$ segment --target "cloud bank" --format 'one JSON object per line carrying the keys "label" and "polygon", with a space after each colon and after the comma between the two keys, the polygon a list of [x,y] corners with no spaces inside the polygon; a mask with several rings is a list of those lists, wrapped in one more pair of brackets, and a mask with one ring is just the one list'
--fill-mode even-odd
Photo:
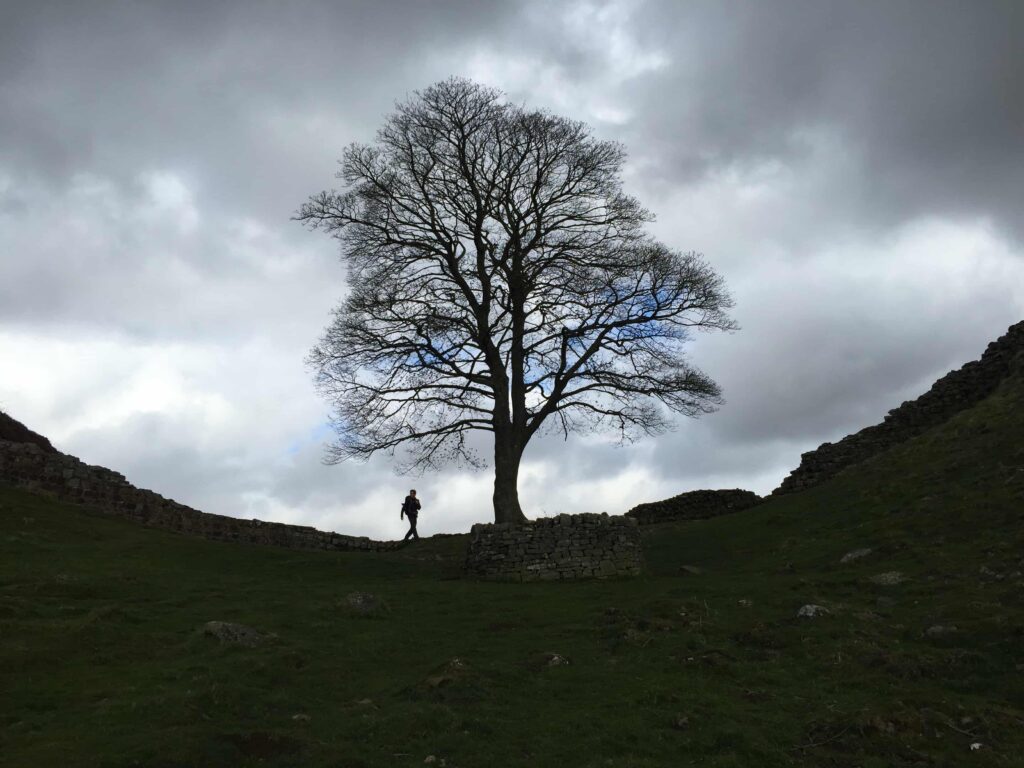
{"label": "cloud bank", "polygon": [[626,184],[658,217],[651,230],[674,248],[702,251],[729,282],[742,331],[696,339],[691,359],[722,384],[728,403],[718,412],[657,438],[619,447],[597,437],[544,438],[528,449],[520,490],[528,514],[622,510],[700,486],[772,489],[806,450],[874,422],[948,370],[978,356],[986,343],[1024,315],[1024,132],[1024,8],[1016,3],[566,3],[295,3],[51,4],[10,9],[0,35],[0,406],[66,451],[125,473],[133,482],[207,511],[295,522],[375,537],[400,536],[398,506],[412,485],[425,500],[421,530],[458,531],[490,517],[490,476],[453,469],[423,478],[397,477],[386,459],[328,468],[320,463],[328,406],[316,398],[303,359],[346,289],[334,242],[289,220],[304,198],[331,185],[342,147],[369,140],[395,100],[455,73],[497,86],[511,98],[589,122],[599,136],[620,140],[631,153]]}

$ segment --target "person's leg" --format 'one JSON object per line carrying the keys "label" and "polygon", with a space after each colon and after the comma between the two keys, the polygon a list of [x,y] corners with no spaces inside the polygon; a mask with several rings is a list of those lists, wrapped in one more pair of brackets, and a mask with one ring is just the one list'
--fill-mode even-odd
{"label": "person's leg", "polygon": [[417,516],[410,516],[410,522],[411,526],[410,533],[416,541],[419,538],[416,526],[417,526]]}

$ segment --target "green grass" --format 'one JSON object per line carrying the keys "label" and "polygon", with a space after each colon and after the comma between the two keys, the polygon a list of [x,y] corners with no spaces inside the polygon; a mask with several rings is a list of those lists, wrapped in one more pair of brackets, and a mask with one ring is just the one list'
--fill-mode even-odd
{"label": "green grass", "polygon": [[[474,583],[457,578],[465,537],[436,538],[387,555],[296,552],[197,540],[148,529],[13,490],[0,488],[0,762],[5,766],[415,766],[431,754],[448,766],[1024,766],[1024,385],[1015,381],[970,412],[819,487],[727,518],[646,528],[647,574],[636,580],[524,585]],[[209,620],[236,621],[276,634],[277,640],[255,648],[225,647],[198,631]],[[386,607],[364,616],[345,606],[344,596],[355,589],[378,595]],[[831,615],[809,620],[795,617],[806,602],[827,606]],[[908,580],[893,587],[872,584],[871,576],[900,570]],[[838,562],[843,553],[865,546],[874,553],[849,565]],[[932,625],[957,626],[956,634],[931,639],[923,633]],[[547,666],[548,651],[568,657],[570,665]],[[683,564],[702,568],[700,575],[680,574]]]}

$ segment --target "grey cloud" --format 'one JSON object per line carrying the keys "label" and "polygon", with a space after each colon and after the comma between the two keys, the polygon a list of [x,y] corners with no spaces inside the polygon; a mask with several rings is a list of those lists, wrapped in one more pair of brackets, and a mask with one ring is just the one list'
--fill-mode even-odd
{"label": "grey cloud", "polygon": [[[629,184],[660,217],[656,234],[676,248],[704,250],[735,292],[741,333],[696,339],[690,357],[725,387],[726,406],[699,421],[679,420],[677,431],[620,448],[583,436],[547,436],[530,445],[526,460],[547,470],[544,481],[523,481],[533,511],[608,510],[698,487],[772,488],[808,448],[864,426],[970,358],[1024,312],[1019,244],[974,226],[983,218],[1019,237],[1024,231],[1017,198],[1024,182],[1023,8],[1019,3],[676,3],[551,5],[466,2],[451,3],[220,3],[24,4],[6,10],[0,42],[0,350],[38,349],[33,375],[4,366],[0,399],[35,428],[60,435],[59,447],[127,473],[131,480],[209,511],[248,516],[280,516],[349,532],[385,536],[400,532],[389,500],[412,482],[429,498],[427,528],[458,531],[489,516],[489,476],[451,468],[419,478],[396,476],[386,456],[365,465],[322,466],[320,442],[328,405],[317,401],[301,361],[345,287],[333,242],[288,220],[304,198],[334,183],[335,160],[348,141],[368,141],[395,100],[450,74],[468,74],[481,55],[512,98],[589,120],[599,135],[624,141],[633,159]],[[135,367],[173,347],[185,397],[126,409],[110,405]],[[45,360],[46,352],[98,339],[130,351],[98,354],[81,375]],[[917,218],[965,225],[978,246],[903,231]],[[153,191],[153,173],[180,181],[188,199],[176,207]],[[220,403],[224,422],[208,422],[204,397]]]}
{"label": "grey cloud", "polygon": [[217,207],[252,210],[282,221],[316,188],[309,188],[311,175],[330,183],[334,161],[349,140],[366,138],[397,97],[448,73],[427,73],[418,65],[427,52],[502,22],[509,4],[468,2],[443,4],[393,3],[168,3],[22,5],[5,16],[5,52],[11,66],[0,69],[0,94],[5,104],[0,130],[0,164],[60,184],[73,173],[98,170],[127,182],[141,168],[175,168],[190,173]]}
{"label": "grey cloud", "polygon": [[677,178],[699,179],[712,168],[774,160],[793,162],[807,151],[806,130],[824,130],[836,136],[843,150],[860,159],[863,179],[837,179],[833,204],[864,212],[865,220],[885,226],[926,213],[995,217],[1018,237],[1024,234],[1024,222],[1014,193],[1024,182],[1024,5],[996,0],[988,2],[830,3],[803,2],[650,4],[643,6],[633,28],[649,45],[664,47],[675,63],[637,85],[639,113],[653,117],[633,125],[633,140],[652,164]]}
{"label": "grey cloud", "polygon": [[181,503],[198,506],[210,512],[219,512],[218,496],[227,496],[233,500],[231,512],[240,513],[237,502],[253,478],[233,471],[231,456],[205,450],[196,437],[193,426],[162,414],[136,414],[113,431],[104,429],[82,430],[64,442],[61,448],[87,462],[115,468],[134,484],[174,498]]}
{"label": "grey cloud", "polygon": [[[7,66],[0,69],[0,229],[12,255],[0,268],[0,312],[5,322],[59,323],[67,319],[144,338],[237,336],[254,331],[249,318],[256,309],[272,332],[316,318],[318,325],[343,291],[333,243],[305,232],[288,219],[305,197],[332,183],[336,159],[347,142],[370,139],[381,115],[403,94],[447,73],[428,74],[416,65],[426,52],[497,23],[509,12],[507,4],[467,2],[427,8],[424,4],[206,3],[24,4],[6,14],[0,40]],[[202,223],[191,238],[169,230],[165,221],[138,222],[136,212],[150,203],[139,175],[171,171],[187,184]],[[261,223],[271,234],[259,247],[260,257],[290,261],[292,275],[270,274],[265,263],[246,263],[234,254],[231,228],[240,216]],[[70,193],[84,181],[107,187],[100,200],[70,199]],[[82,220],[87,233],[68,226],[70,216]]]}
{"label": "grey cloud", "polygon": [[0,233],[11,256],[0,263],[0,320],[10,325],[58,328],[71,322],[75,333],[116,333],[133,339],[206,341],[220,339],[241,340],[253,336],[301,340],[303,347],[312,343],[309,327],[320,323],[343,290],[343,273],[333,256],[333,248],[300,232],[293,237],[282,236],[279,226],[265,226],[254,219],[211,218],[202,208],[202,198],[169,208],[133,183],[120,187],[102,179],[49,195],[36,186],[24,207],[0,219]]}

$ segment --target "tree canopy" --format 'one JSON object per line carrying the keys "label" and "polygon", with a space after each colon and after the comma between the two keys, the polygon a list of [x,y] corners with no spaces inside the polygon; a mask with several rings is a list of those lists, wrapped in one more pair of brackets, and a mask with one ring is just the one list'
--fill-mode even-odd
{"label": "tree canopy", "polygon": [[483,464],[467,436],[476,430],[494,433],[495,520],[522,521],[517,485],[519,465],[529,440],[543,430],[613,429],[623,440],[669,428],[673,413],[696,417],[721,402],[719,386],[687,362],[682,351],[693,330],[735,328],[726,311],[732,305],[722,280],[699,254],[673,251],[643,231],[652,215],[622,189],[623,146],[595,138],[586,124],[507,102],[501,92],[463,79],[449,79],[414,95],[385,120],[373,144],[351,144],[343,153],[339,175],[346,189],[319,193],[302,205],[296,218],[340,239],[350,289],[309,358],[320,391],[333,406],[337,440],[329,449],[329,462],[401,450],[407,467],[422,469],[452,460]]}

